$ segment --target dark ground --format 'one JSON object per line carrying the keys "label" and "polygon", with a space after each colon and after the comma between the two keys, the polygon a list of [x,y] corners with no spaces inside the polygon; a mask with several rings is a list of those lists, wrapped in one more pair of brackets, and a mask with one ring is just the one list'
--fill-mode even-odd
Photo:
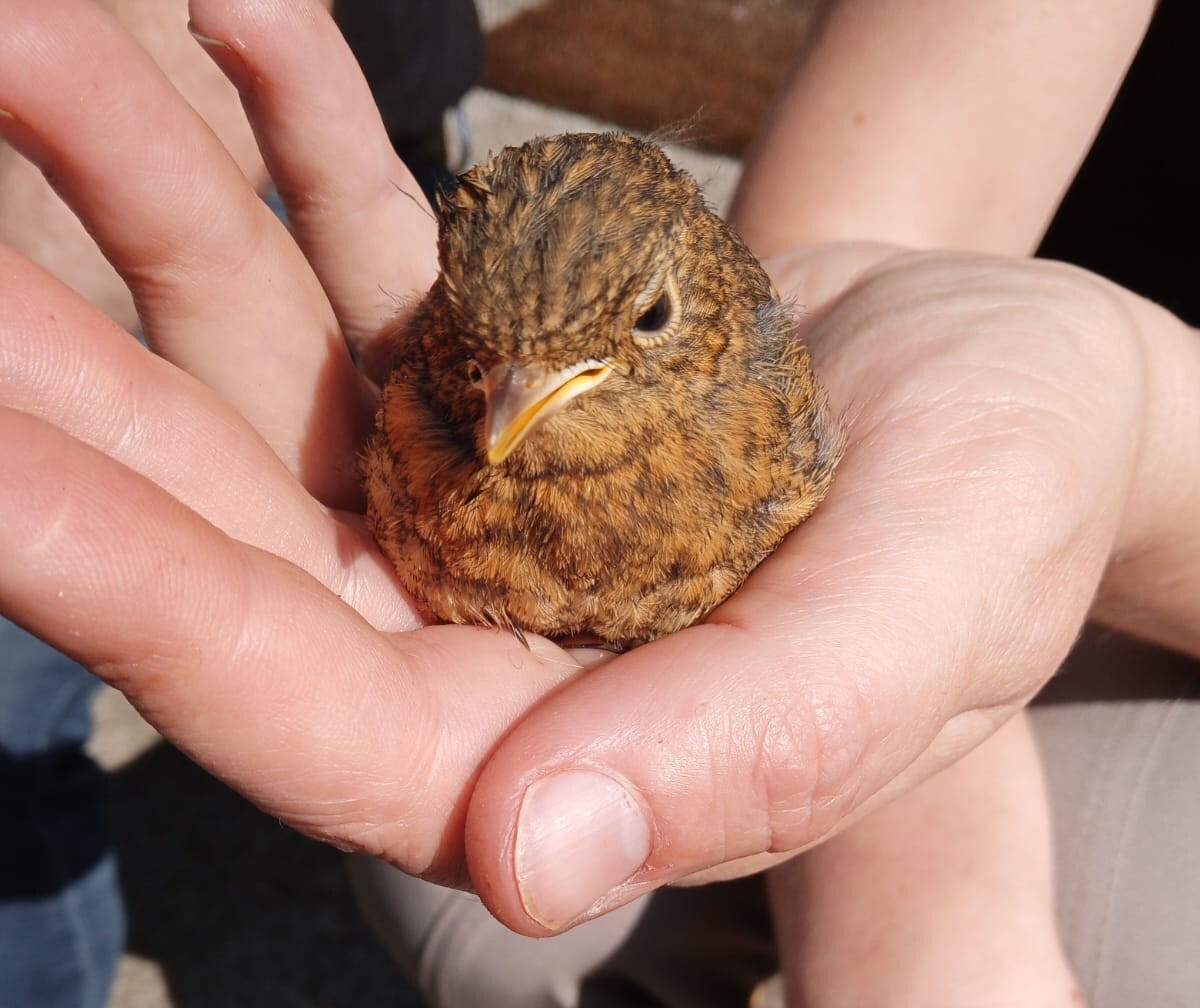
{"label": "dark ground", "polygon": [[[303,837],[258,810],[168,746],[160,743],[111,776],[112,827],[120,864],[129,921],[128,953],[158,963],[176,1008],[376,1008],[420,1008],[422,1002],[402,978],[357,914],[346,877],[344,857],[334,850]],[[114,1008],[125,1008],[133,999],[114,1000]]]}

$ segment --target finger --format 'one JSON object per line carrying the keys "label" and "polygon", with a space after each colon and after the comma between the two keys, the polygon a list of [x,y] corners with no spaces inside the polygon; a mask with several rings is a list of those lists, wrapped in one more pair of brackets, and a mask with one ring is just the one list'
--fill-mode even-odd
{"label": "finger", "polygon": [[148,719],[191,757],[265,809],[308,834],[350,849],[387,857],[408,870],[450,877],[461,873],[461,817],[478,765],[519,713],[575,670],[552,649],[528,651],[509,635],[475,628],[433,628],[388,640],[298,568],[226,536],[151,483],[46,423],[13,410],[0,409],[0,441],[6,445],[6,477],[0,488],[0,609],[125,692]]}
{"label": "finger", "polygon": [[419,188],[391,147],[365,80],[331,18],[316,3],[246,3],[233,0],[191,0],[192,29],[239,89],[276,183],[288,209],[289,222],[322,281],[348,340],[359,346],[395,324],[399,311],[430,287],[436,273],[436,224]]}
{"label": "finger", "polygon": [[145,349],[110,320],[48,274],[0,244],[0,404],[43,419],[149,479],[233,537],[277,553],[298,564],[357,609],[369,622],[386,629],[410,629],[419,625],[415,612],[395,586],[394,572],[364,529],[359,528],[360,542],[352,542],[353,530],[339,523],[300,486],[266,444],[232,408],[206,386]]}
{"label": "finger", "polygon": [[947,268],[935,257],[917,257],[864,280],[858,292],[839,301],[810,333],[835,411],[851,416],[849,446],[829,498],[706,624],[640,648],[572,683],[513,729],[480,777],[468,819],[468,855],[477,889],[496,915],[523,933],[545,935],[625,902],[650,888],[744,858],[804,848],[971,748],[1040,686],[1065,655],[1082,623],[1108,556],[1132,469],[1138,414],[1136,343],[1112,298],[1073,286],[1066,273],[1049,268],[1014,278],[992,261]]}
{"label": "finger", "polygon": [[368,410],[322,289],[283,227],[257,197],[230,156],[143,51],[96,4],[77,0],[15,0],[6,7],[6,28],[0,46],[0,131],[42,168],[134,292],[146,334],[156,350],[218,390],[259,430],[293,472],[324,501],[346,505],[357,500],[353,461]]}

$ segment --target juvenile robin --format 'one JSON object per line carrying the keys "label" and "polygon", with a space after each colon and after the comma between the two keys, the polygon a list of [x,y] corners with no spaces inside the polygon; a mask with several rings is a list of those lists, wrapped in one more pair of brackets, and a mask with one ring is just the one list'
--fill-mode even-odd
{"label": "juvenile robin", "polygon": [[651,143],[620,134],[580,134],[542,138],[502,152],[461,176],[457,188],[440,200],[439,278],[396,339],[394,362],[364,460],[369,520],[407,588],[440,620],[494,625],[558,638],[595,637],[617,649],[632,646],[698,622],[739,586],[753,568],[820,502],[830,485],[841,442],[788,311],[749,249],[705,203],[695,182]]}

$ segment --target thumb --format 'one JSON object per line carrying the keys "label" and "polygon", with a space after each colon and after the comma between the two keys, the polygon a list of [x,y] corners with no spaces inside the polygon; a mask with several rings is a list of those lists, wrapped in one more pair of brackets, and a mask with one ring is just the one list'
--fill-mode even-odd
{"label": "thumb", "polygon": [[[745,859],[797,851],[841,827],[850,813],[880,801],[889,783],[911,767],[932,772],[922,754],[971,699],[954,687],[966,642],[945,640],[911,664],[897,661],[897,628],[927,626],[917,609],[956,610],[954,583],[917,585],[903,583],[906,567],[915,581],[924,578],[901,542],[869,551],[874,566],[890,551],[889,578],[873,578],[866,563],[834,565],[822,538],[826,520],[821,511],[791,536],[809,563],[802,568],[778,554],[764,562],[736,595],[703,624],[636,649],[569,682],[519,722],[488,760],[471,797],[465,832],[467,862],[475,888],[494,915],[516,931],[541,937],[602,914],[654,888],[724,865],[726,874],[745,874]],[[935,749],[943,762],[985,736],[989,726],[982,724]],[[839,571],[835,576],[811,577],[812,570]]]}
{"label": "thumb", "polygon": [[885,739],[882,696],[868,704],[853,674],[840,683],[831,671],[803,682],[785,674],[785,649],[751,644],[748,631],[730,625],[706,624],[596,669],[526,718],[491,758],[474,791],[466,827],[466,853],[474,887],[494,915],[514,930],[537,937],[555,933],[616,908],[652,889],[725,865],[725,874],[745,874],[738,862],[799,850],[829,833],[862,798],[875,792],[917,756],[941,726],[932,723],[906,743]]}

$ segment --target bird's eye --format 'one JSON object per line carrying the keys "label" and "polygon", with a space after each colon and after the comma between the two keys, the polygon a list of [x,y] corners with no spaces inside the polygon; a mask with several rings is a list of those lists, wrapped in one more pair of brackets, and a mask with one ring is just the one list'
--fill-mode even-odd
{"label": "bird's eye", "polygon": [[668,276],[664,284],[647,308],[635,305],[636,314],[633,324],[633,339],[636,344],[645,348],[655,347],[663,344],[672,336],[677,326],[677,291],[673,277]]}
{"label": "bird's eye", "polygon": [[659,333],[670,320],[671,312],[671,306],[669,295],[664,291],[649,309],[637,318],[634,324],[636,330],[643,333]]}
{"label": "bird's eye", "polygon": [[474,387],[478,387],[482,385],[483,379],[483,371],[480,365],[474,360],[467,361],[466,372],[467,380],[470,385]]}

